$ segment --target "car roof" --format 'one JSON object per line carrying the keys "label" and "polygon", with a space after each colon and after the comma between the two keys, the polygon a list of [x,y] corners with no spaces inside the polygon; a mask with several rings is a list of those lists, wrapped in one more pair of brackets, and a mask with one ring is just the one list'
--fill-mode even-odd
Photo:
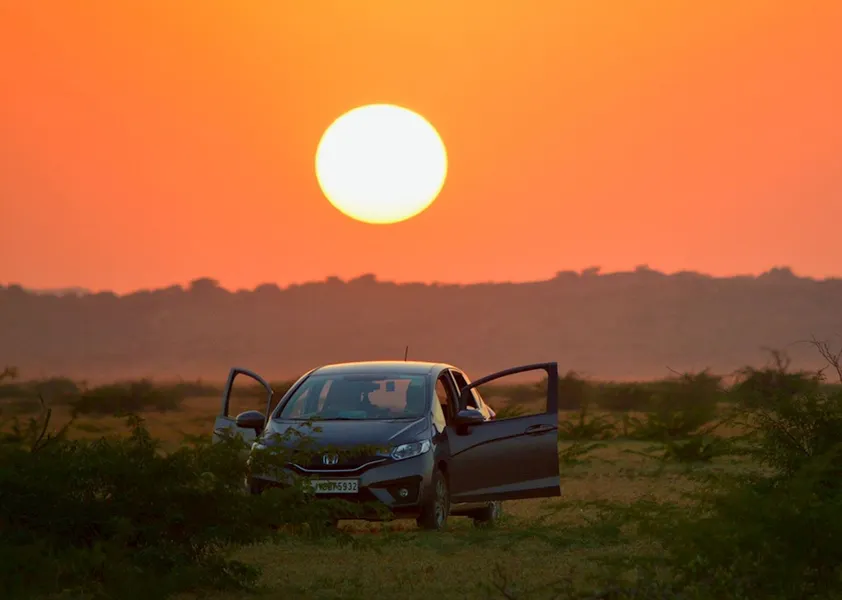
{"label": "car roof", "polygon": [[445,368],[454,368],[449,364],[419,361],[381,360],[379,361],[364,361],[329,364],[314,369],[311,374],[360,374],[364,373],[426,375],[439,371]]}

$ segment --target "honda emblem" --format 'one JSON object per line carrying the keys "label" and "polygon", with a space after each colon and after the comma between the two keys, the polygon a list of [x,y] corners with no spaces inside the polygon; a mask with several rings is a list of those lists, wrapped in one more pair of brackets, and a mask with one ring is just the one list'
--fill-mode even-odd
{"label": "honda emblem", "polygon": [[334,455],[324,454],[322,460],[324,465],[333,465],[337,464],[339,460],[339,456],[335,454]]}

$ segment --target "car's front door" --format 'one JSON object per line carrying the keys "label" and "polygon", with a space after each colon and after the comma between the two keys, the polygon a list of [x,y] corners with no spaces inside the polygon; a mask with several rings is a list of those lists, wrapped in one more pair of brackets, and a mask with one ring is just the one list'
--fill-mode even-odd
{"label": "car's front door", "polygon": [[506,376],[542,369],[547,373],[547,393],[545,409],[537,414],[491,419],[475,424],[448,426],[450,451],[449,478],[452,502],[470,502],[561,496],[558,453],[558,363],[541,363],[507,369],[481,378],[460,389],[460,410],[468,402],[474,388]]}
{"label": "car's front door", "polygon": [[235,367],[231,369],[223,392],[220,412],[215,420],[212,439],[213,442],[219,442],[224,436],[240,435],[246,443],[250,443],[256,439],[258,432],[253,429],[240,428],[236,424],[236,415],[230,415],[232,390],[237,377],[242,375],[253,380],[263,387],[266,393],[266,411],[263,415],[268,415],[273,395],[273,391],[269,383],[259,375],[247,369]]}

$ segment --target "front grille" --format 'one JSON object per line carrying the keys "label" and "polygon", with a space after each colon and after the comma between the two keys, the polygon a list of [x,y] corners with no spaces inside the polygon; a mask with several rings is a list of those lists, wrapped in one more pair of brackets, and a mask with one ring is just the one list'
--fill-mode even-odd
{"label": "front grille", "polygon": [[335,464],[325,463],[324,458],[325,454],[321,453],[305,457],[301,457],[296,463],[290,463],[297,471],[318,472],[347,471],[361,471],[365,466],[384,463],[386,458],[375,456],[339,456],[338,460]]}

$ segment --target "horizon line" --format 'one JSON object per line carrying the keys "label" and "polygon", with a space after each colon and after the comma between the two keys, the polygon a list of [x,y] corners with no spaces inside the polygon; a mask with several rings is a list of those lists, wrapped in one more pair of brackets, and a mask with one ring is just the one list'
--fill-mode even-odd
{"label": "horizon line", "polygon": [[561,270],[556,272],[554,276],[544,279],[520,280],[491,280],[466,283],[435,280],[426,281],[412,280],[402,281],[379,279],[375,273],[366,272],[347,279],[334,275],[328,275],[322,278],[289,283],[283,286],[276,282],[268,281],[256,284],[251,288],[240,287],[232,288],[221,285],[218,279],[208,276],[200,276],[183,283],[173,283],[156,287],[137,288],[129,291],[117,293],[112,289],[93,289],[71,285],[46,288],[36,288],[28,287],[18,282],[7,282],[0,285],[0,290],[18,288],[29,294],[62,296],[69,295],[81,296],[103,294],[111,294],[119,297],[148,292],[160,291],[176,288],[188,291],[197,283],[204,282],[229,293],[254,292],[262,288],[273,287],[283,291],[310,285],[334,283],[346,284],[363,281],[375,283],[401,285],[422,285],[432,287],[465,287],[483,285],[519,285],[551,282],[565,277],[594,278],[623,275],[645,274],[669,277],[686,275],[710,279],[734,279],[745,278],[758,279],[765,276],[776,275],[799,280],[819,282],[842,281],[842,275],[819,277],[798,275],[790,266],[774,266],[765,271],[757,273],[736,273],[725,275],[717,275],[686,269],[670,272],[660,271],[642,263],[631,270],[604,271],[598,266],[587,267],[580,270]]}

